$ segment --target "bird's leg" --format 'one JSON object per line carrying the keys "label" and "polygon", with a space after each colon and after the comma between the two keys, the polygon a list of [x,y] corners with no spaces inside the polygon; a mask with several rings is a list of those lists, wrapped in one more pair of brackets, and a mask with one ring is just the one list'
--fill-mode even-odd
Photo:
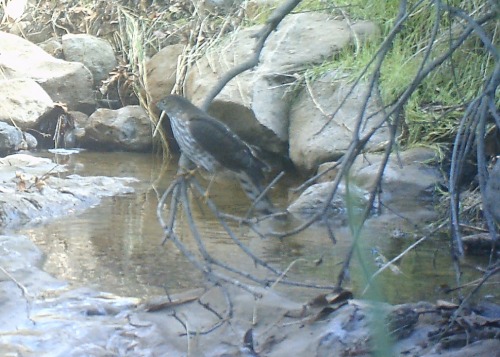
{"label": "bird's leg", "polygon": [[205,203],[208,201],[209,197],[209,192],[213,182],[214,182],[217,175],[215,172],[211,177],[211,178],[203,196]]}
{"label": "bird's leg", "polygon": [[181,175],[186,177],[193,176],[197,169],[196,165],[183,154],[181,154],[178,164],[178,173],[179,177]]}

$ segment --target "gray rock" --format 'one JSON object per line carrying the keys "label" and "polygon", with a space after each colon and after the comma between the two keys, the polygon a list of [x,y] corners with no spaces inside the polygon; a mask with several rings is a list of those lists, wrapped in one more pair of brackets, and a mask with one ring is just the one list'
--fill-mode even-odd
{"label": "gray rock", "polygon": [[52,56],[56,58],[63,58],[63,50],[61,42],[56,38],[54,37],[43,42],[38,44],[38,46]]}
{"label": "gray rock", "polygon": [[33,150],[37,148],[38,144],[38,142],[36,138],[31,134],[27,132],[25,132],[23,133],[24,137],[24,140],[26,144],[27,149],[29,150]]}
{"label": "gray rock", "polygon": [[67,34],[62,36],[62,49],[64,57],[67,61],[75,62],[79,62],[85,65],[89,69],[92,74],[95,87],[99,85],[101,81],[108,77],[108,75],[117,65],[117,61],[115,57],[114,51],[110,43],[103,39],[87,34]]}
{"label": "gray rock", "polygon": [[14,127],[3,122],[0,122],[0,154],[4,154],[15,151],[21,146],[23,139],[22,133],[19,129]]}
{"label": "gray rock", "polygon": [[[289,74],[308,65],[321,63],[354,41],[356,37],[362,41],[380,34],[379,30],[373,22],[361,21],[350,26],[346,21],[332,19],[331,15],[317,12],[290,14],[279,25],[277,31],[271,35],[265,45],[261,58],[262,64],[259,69],[265,73]],[[275,72],[276,68],[280,72]]]}
{"label": "gray rock", "polygon": [[366,193],[354,185],[349,185],[349,196],[347,196],[346,186],[341,182],[335,194],[327,205],[327,201],[333,191],[334,186],[333,182],[326,182],[313,185],[309,187],[288,207],[287,211],[297,218],[305,220],[309,219],[322,212],[325,206],[327,207],[324,217],[339,224],[343,224],[348,217],[348,204],[353,208],[352,214],[360,214],[364,208],[366,201],[364,197]]}
{"label": "gray rock", "polygon": [[[331,20],[329,15],[320,13],[303,13],[288,15],[273,34],[269,38],[263,50],[259,66],[253,70],[244,72],[227,84],[209,109],[209,113],[222,120],[248,142],[254,143],[268,151],[283,154],[288,150],[288,115],[290,104],[290,85],[297,80],[296,73],[311,65],[320,63],[353,41],[355,31],[357,37],[362,39],[378,34],[377,28],[371,23],[350,27],[346,22]],[[255,26],[238,32],[208,52],[189,72],[186,83],[186,96],[199,105],[218,78],[228,70],[247,59],[253,54],[255,43],[254,36],[261,26]]]}
{"label": "gray rock", "polygon": [[[329,72],[310,85],[310,89],[304,89],[293,103],[290,114],[289,140],[290,148],[290,157],[294,164],[302,171],[309,173],[315,171],[319,165],[325,162],[337,160],[343,155],[351,143],[354,129],[360,115],[360,110],[367,94],[367,86],[361,83],[347,96],[352,84],[345,81],[342,74],[338,72]],[[383,127],[376,132],[366,146],[367,149],[379,149],[380,143],[388,141],[388,129]],[[382,119],[382,114],[378,114],[371,117],[366,124],[362,126],[361,136],[378,125]],[[371,98],[363,118],[367,118],[372,114],[381,109]],[[346,100],[333,118],[329,116],[336,111],[346,96]]]}
{"label": "gray rock", "polygon": [[13,78],[15,79],[0,80],[0,96],[2,99],[2,104],[0,107],[0,122],[13,123],[23,130],[36,128],[41,118],[55,108],[51,98],[37,82],[28,78]]}
{"label": "gray rock", "polygon": [[[391,156],[384,172],[381,188],[382,213],[390,214],[394,213],[411,215],[415,221],[428,219],[434,215],[434,191],[442,179],[438,168],[427,163],[435,159],[435,153],[432,149],[416,148]],[[349,173],[350,181],[350,195],[346,196],[345,185],[341,182],[337,191],[329,203],[325,216],[331,220],[343,224],[347,218],[347,202],[355,208],[354,213],[359,215],[365,207],[369,192],[373,190],[382,159],[382,154],[365,154],[358,157],[353,164]],[[293,215],[301,219],[308,219],[319,213],[326,205],[326,201],[333,189],[333,181],[327,181],[308,187],[287,209]],[[325,164],[320,167],[319,173],[328,169],[331,165]],[[334,169],[329,179],[334,180],[336,173]]]}
{"label": "gray rock", "polygon": [[0,32],[0,67],[2,70],[2,76],[7,79],[16,78],[30,78],[36,81],[45,90],[52,100],[66,104],[69,110],[78,109],[87,111],[95,109],[95,102],[92,90],[93,81],[91,72],[82,64],[75,62],[69,62],[54,58],[39,47],[28,41],[20,37],[8,33]]}
{"label": "gray rock", "polygon": [[[436,154],[434,150],[425,148],[414,148],[397,154],[392,154],[383,174],[381,198],[385,206],[390,208],[393,212],[406,212],[413,210],[415,206],[420,207],[427,205],[431,208],[434,204],[433,199],[436,188],[442,179],[439,169],[434,165],[432,165],[432,161],[436,160]],[[373,188],[377,174],[380,168],[382,158],[382,154],[365,154],[357,158],[352,167],[350,173],[353,179],[359,186],[368,191]]]}
{"label": "gray rock", "polygon": [[120,150],[142,152],[150,150],[152,146],[152,136],[150,119],[144,109],[139,106],[127,106],[117,110],[103,109],[99,109],[90,116],[84,128],[85,132],[82,138],[80,133],[75,133],[79,139],[83,147],[91,149]]}
{"label": "gray rock", "polygon": [[63,178],[57,176],[57,174],[66,171],[63,165],[58,164],[49,159],[35,157],[24,154],[14,154],[0,159],[0,187],[2,194],[0,198],[0,227],[13,227],[29,223],[38,223],[47,219],[67,215],[70,211],[86,209],[98,203],[102,197],[134,192],[127,184],[137,180],[130,178],[116,178],[95,176],[91,177],[84,177],[73,175]]}
{"label": "gray rock", "polygon": [[86,134],[85,128],[89,123],[89,116],[84,113],[76,111],[70,111],[69,114],[73,120],[74,125],[75,127],[73,131],[73,133],[75,140],[75,146],[79,146],[78,145],[85,140],[85,132]]}

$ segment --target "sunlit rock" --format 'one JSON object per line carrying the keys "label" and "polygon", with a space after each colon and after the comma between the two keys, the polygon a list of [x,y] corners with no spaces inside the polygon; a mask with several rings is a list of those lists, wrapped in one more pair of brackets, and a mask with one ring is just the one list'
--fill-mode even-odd
{"label": "sunlit rock", "polygon": [[85,65],[85,67],[89,69],[93,76],[94,86],[98,86],[103,79],[107,78],[109,73],[117,66],[117,61],[115,57],[114,51],[110,43],[103,39],[87,34],[67,34],[62,36],[62,49],[65,60],[73,62],[79,62]]}
{"label": "sunlit rock", "polygon": [[151,100],[151,104],[155,104],[151,108],[153,111],[158,112],[155,103],[167,95],[171,94],[175,84],[177,76],[176,76],[179,63],[179,58],[183,52],[185,46],[180,44],[175,45],[167,46],[154,55],[145,65],[146,71],[145,88],[147,93]]}
{"label": "sunlit rock", "polygon": [[143,152],[150,150],[152,146],[152,140],[151,123],[149,117],[143,108],[139,106],[127,106],[117,110],[103,109],[99,109],[92,114],[88,119],[84,128],[86,133],[82,136],[79,132],[79,139],[83,147],[91,149],[119,150]]}
{"label": "sunlit rock", "polygon": [[52,100],[63,103],[70,109],[78,109],[86,111],[95,107],[95,102],[92,90],[93,80],[91,72],[81,63],[64,61],[53,57],[36,45],[18,36],[2,32],[0,32],[0,70],[3,77],[7,79],[16,78],[29,78],[34,80],[45,90]]}
{"label": "sunlit rock", "polygon": [[[294,101],[290,113],[290,126],[289,130],[290,158],[299,170],[310,173],[315,171],[319,165],[325,162],[337,160],[346,152],[353,138],[353,133],[361,115],[360,111],[364,108],[363,103],[368,93],[368,86],[362,83],[357,85],[350,94],[352,84],[344,80],[344,75],[336,70],[326,74],[311,83],[310,88],[305,88]],[[363,118],[370,118],[367,123],[361,126],[360,137],[379,125],[384,115],[374,99],[369,99]],[[376,132],[366,146],[368,150],[381,148],[380,144],[387,141],[389,137],[388,129],[383,127]],[[332,117],[332,113],[337,113]]]}
{"label": "sunlit rock", "polygon": [[0,121],[8,123],[13,123],[22,130],[38,128],[37,126],[44,115],[48,115],[54,108],[54,104],[51,98],[37,82],[28,78],[13,78],[15,79],[0,80],[0,97],[3,98],[0,107]]}

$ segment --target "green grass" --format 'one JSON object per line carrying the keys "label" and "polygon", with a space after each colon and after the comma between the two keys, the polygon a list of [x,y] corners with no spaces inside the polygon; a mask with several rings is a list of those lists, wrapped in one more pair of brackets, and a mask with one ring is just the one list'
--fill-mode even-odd
{"label": "green grass", "polygon": [[[446,61],[423,81],[410,98],[406,106],[404,116],[405,136],[401,138],[405,144],[418,145],[448,142],[456,132],[458,122],[463,114],[466,106],[483,88],[483,80],[493,69],[494,61],[475,37],[471,36],[455,53],[450,60]],[[409,15],[402,31],[398,34],[391,49],[383,61],[380,76],[380,91],[385,105],[395,102],[413,80],[422,64],[432,31],[437,19],[436,10],[432,2],[425,1]],[[382,32],[381,41],[391,30],[398,12],[399,1],[329,1],[307,0],[301,4],[300,10],[323,9],[342,18],[348,18],[351,23],[357,20],[370,20],[378,24]],[[307,78],[314,80],[329,71],[338,70],[347,75],[351,81],[357,78],[379,49],[380,42],[373,41],[363,44],[358,48],[347,48],[327,61],[306,71]],[[449,17],[446,13],[439,16],[439,31],[426,64],[448,51],[450,38],[456,37],[452,31],[462,30],[456,19]],[[477,1],[454,0],[447,2],[469,12],[478,11],[483,4]],[[495,35],[499,29],[497,23],[486,29]],[[368,80],[373,70],[369,70],[363,79]],[[416,1],[409,1],[408,10]]]}

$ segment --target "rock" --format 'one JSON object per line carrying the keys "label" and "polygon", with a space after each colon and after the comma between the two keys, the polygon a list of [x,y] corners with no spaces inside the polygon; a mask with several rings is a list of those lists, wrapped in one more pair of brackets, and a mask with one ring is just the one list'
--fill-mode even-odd
{"label": "rock", "polygon": [[[435,214],[433,209],[434,190],[440,182],[441,176],[438,168],[424,163],[435,159],[435,153],[432,149],[415,148],[399,153],[398,157],[392,155],[386,167],[382,182],[381,200],[383,204],[383,209],[389,213],[395,212],[399,214],[412,213],[412,218],[422,220],[427,219]],[[382,154],[365,154],[358,157],[352,165],[349,175],[351,181],[349,201],[355,208],[354,214],[361,213],[364,208],[369,192],[373,189],[382,158]],[[293,215],[301,219],[309,219],[322,210],[333,189],[333,182],[328,181],[309,186],[287,209]],[[335,195],[332,199],[327,211],[327,217],[332,220],[344,224],[347,216],[345,185],[341,182]],[[338,167],[331,171],[330,180],[334,180]],[[321,168],[320,173],[332,166],[324,163]],[[385,220],[379,218],[380,222]]]}
{"label": "rock", "polygon": [[93,76],[94,86],[98,86],[117,65],[117,61],[115,57],[114,51],[110,43],[103,39],[87,34],[67,34],[62,36],[62,49],[64,57],[67,61],[75,62],[79,62],[85,65],[89,69]]}
{"label": "rock", "polygon": [[[303,13],[288,15],[268,40],[261,55],[260,65],[251,71],[246,71],[228,83],[209,108],[209,113],[222,120],[248,142],[256,144],[269,152],[285,154],[288,149],[288,115],[291,95],[289,86],[297,80],[295,73],[310,65],[320,63],[350,43],[354,36],[347,22],[330,20],[329,15],[320,13]],[[253,53],[255,42],[254,36],[261,27],[257,26],[239,31],[229,39],[211,50],[189,71],[186,83],[186,96],[199,105],[218,78],[234,66],[248,59]],[[358,38],[365,38],[379,32],[371,22],[354,28],[359,29]]]}
{"label": "rock", "polygon": [[22,171],[33,175],[42,174],[49,171],[56,173],[64,172],[65,170],[62,166],[58,167],[52,160],[45,158],[37,157],[26,154],[17,153],[19,154],[13,154],[0,159],[0,180],[7,181],[15,177],[15,171],[22,169]]}
{"label": "rock", "polygon": [[95,176],[91,177],[83,177],[76,175],[71,175],[64,178],[57,177],[57,174],[66,171],[63,165],[58,164],[49,159],[36,157],[24,154],[14,154],[0,159],[0,190],[1,194],[0,201],[0,227],[16,227],[22,224],[31,224],[38,223],[46,219],[67,215],[70,211],[82,210],[98,203],[102,197],[134,192],[127,184],[137,180],[130,178],[115,178]]}
{"label": "rock", "polygon": [[23,16],[27,6],[28,1],[26,0],[20,0],[16,1],[10,1],[1,5],[3,5],[3,11],[4,19],[1,20],[9,20],[13,22],[15,22],[22,19]]}
{"label": "rock", "polygon": [[4,78],[8,79],[17,78],[30,78],[36,81],[45,90],[52,100],[63,103],[71,110],[81,110],[86,112],[91,111],[95,108],[95,102],[92,90],[93,81],[91,72],[82,64],[75,62],[69,62],[54,58],[47,53],[41,48],[22,38],[8,33],[0,32],[0,70]]}
{"label": "rock", "polygon": [[62,59],[63,57],[63,48],[61,42],[56,38],[50,38],[45,41],[37,45],[52,56],[56,58]]}
{"label": "rock", "polygon": [[26,149],[29,150],[33,150],[37,148],[38,144],[38,142],[36,138],[31,134],[27,132],[25,132],[23,133],[25,144],[26,142]]}
{"label": "rock", "polygon": [[176,81],[176,75],[179,56],[182,54],[185,46],[180,44],[168,46],[157,53],[145,64],[146,72],[145,89],[151,100],[153,111],[158,113],[155,103],[172,92]]}
{"label": "rock", "polygon": [[[29,131],[31,135],[28,138],[29,142],[25,142],[20,148],[26,149],[30,147],[33,148],[39,145],[44,148],[53,148],[56,143],[59,147],[71,145],[63,136],[71,131],[73,125],[66,114],[66,109],[61,105],[53,102],[51,98],[37,82],[28,78],[12,78],[14,79],[0,80],[0,95],[4,98],[3,103],[0,107],[0,122],[12,123],[17,127],[25,131]],[[55,135],[57,129],[59,135]]]}
{"label": "rock", "polygon": [[12,78],[14,79],[0,80],[0,96],[2,99],[2,104],[0,107],[0,122],[13,123],[23,130],[30,129],[35,129],[42,117],[49,114],[54,108],[54,103],[50,97],[38,83],[31,79],[27,78]]}
{"label": "rock", "polygon": [[[298,219],[306,220],[311,218],[322,211],[327,203],[327,199],[331,196],[334,186],[333,182],[326,182],[313,185],[307,188],[286,210]],[[346,197],[346,186],[341,182],[335,194],[328,205],[326,212],[325,217],[340,224],[344,224],[348,216],[347,204],[351,204],[353,209],[353,214],[360,214],[364,208],[366,201],[365,197],[366,193],[351,183],[349,187],[349,197]]]}
{"label": "rock", "polygon": [[280,69],[280,74],[291,73],[308,65],[321,63],[351,43],[356,35],[361,42],[372,37],[378,37],[380,32],[376,25],[371,22],[361,21],[350,26],[346,21],[332,20],[331,15],[317,12],[290,14],[279,25],[277,31],[271,35],[265,45],[261,58],[262,63],[261,70],[270,74],[272,69]]}
{"label": "rock", "polygon": [[89,116],[84,113],[76,111],[70,111],[68,114],[72,117],[75,128],[74,127],[73,133],[75,137],[75,145],[77,146],[82,142],[85,140],[85,132],[86,134],[85,128],[88,124]]}
{"label": "rock", "polygon": [[17,128],[6,123],[0,121],[0,155],[4,155],[11,152],[15,151],[19,149],[23,141],[23,136],[21,131]]}
{"label": "rock", "polygon": [[[320,164],[338,159],[344,154],[351,142],[354,129],[360,113],[360,109],[367,94],[367,86],[362,83],[355,88],[333,118],[330,117],[338,108],[350,90],[351,84],[342,79],[342,74],[338,72],[329,72],[310,85],[310,90],[304,88],[293,104],[290,113],[289,141],[290,147],[290,158],[298,169],[307,173],[314,172]],[[367,144],[365,148],[374,150],[379,148],[381,142],[387,141],[388,135],[388,129],[384,127],[378,130]],[[382,114],[377,114],[370,118],[368,122],[361,131],[361,136],[379,124],[382,119]],[[380,108],[374,101],[370,99],[364,119],[380,110]]]}
{"label": "rock", "polygon": [[479,357],[489,357],[498,356],[498,352],[500,349],[500,341],[497,339],[487,339],[473,342],[464,346],[464,347],[458,349],[454,349],[450,351],[434,351],[431,353],[420,356],[424,357],[472,357],[470,356]]}
{"label": "rock", "polygon": [[[435,190],[442,178],[438,168],[427,162],[431,162],[436,159],[436,154],[434,150],[425,148],[414,148],[397,154],[392,154],[386,167],[383,176],[381,198],[384,206],[395,212],[401,213],[411,211],[416,206],[423,207],[427,204],[431,209],[434,205],[434,196]],[[372,189],[379,169],[382,158],[382,154],[367,154],[358,156],[353,165],[350,172],[351,176],[356,184],[368,191]]]}
{"label": "rock", "polygon": [[82,146],[91,149],[120,150],[142,152],[150,150],[152,146],[152,136],[150,119],[142,107],[138,106],[128,106],[117,110],[103,109],[99,109],[90,116],[85,127],[85,135],[80,139]]}

